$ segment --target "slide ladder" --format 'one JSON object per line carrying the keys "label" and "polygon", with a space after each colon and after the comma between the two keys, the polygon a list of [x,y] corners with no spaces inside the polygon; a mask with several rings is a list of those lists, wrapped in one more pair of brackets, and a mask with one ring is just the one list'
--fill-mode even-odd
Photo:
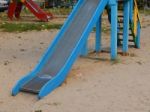
{"label": "slide ladder", "polygon": [[[139,24],[141,28],[140,18],[139,15],[138,8],[136,0],[134,0],[133,3],[134,7],[133,5],[133,13],[134,11],[133,16],[135,18],[131,18],[130,16],[129,25],[129,42],[136,47],[138,47],[137,35],[138,35],[137,33],[139,25],[138,27]],[[122,45],[123,37],[124,20],[123,9],[124,11],[123,5],[124,1],[122,0],[118,0],[118,8],[119,12],[118,17],[118,46]]]}

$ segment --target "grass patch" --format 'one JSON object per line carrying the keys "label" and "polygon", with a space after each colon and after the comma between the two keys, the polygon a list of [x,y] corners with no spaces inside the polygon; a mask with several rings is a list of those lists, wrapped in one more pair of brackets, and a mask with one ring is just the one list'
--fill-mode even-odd
{"label": "grass patch", "polygon": [[50,12],[55,15],[69,15],[72,10],[72,8],[52,8],[48,9],[45,9],[46,12]]}
{"label": "grass patch", "polygon": [[144,11],[145,15],[150,15],[150,10],[147,9]]}
{"label": "grass patch", "polygon": [[121,60],[118,58],[114,60],[111,60],[111,65],[113,65],[121,63]]}
{"label": "grass patch", "polygon": [[35,112],[42,112],[42,110],[35,110]]}
{"label": "grass patch", "polygon": [[0,24],[0,29],[2,29],[2,31],[9,32],[23,32],[35,30],[38,31],[49,29],[60,29],[62,25],[63,24],[55,24],[41,23],[31,23],[33,24],[29,23],[14,23],[2,22],[4,23]]}
{"label": "grass patch", "polygon": [[[52,13],[54,15],[69,15],[72,10],[72,8],[57,8],[53,7],[55,8],[43,9],[43,10],[48,13]],[[28,15],[32,13],[26,8],[22,10],[21,14],[24,15]]]}
{"label": "grass patch", "polygon": [[7,20],[7,16],[6,12],[0,12],[0,21],[3,20],[1,21]]}
{"label": "grass patch", "polygon": [[[33,24],[29,23],[24,23],[12,22],[14,23],[7,22],[4,22],[0,23],[0,30],[6,32],[23,32],[36,30],[37,31],[46,30],[55,29],[59,29],[61,28],[63,24],[49,23],[42,22],[38,23],[31,23]],[[102,27],[102,32],[107,33],[111,30],[110,29],[105,27]],[[94,33],[96,30],[96,28],[93,28]]]}
{"label": "grass patch", "polygon": [[141,14],[150,15],[150,10],[148,9],[144,9],[146,10],[140,10],[140,12]]}

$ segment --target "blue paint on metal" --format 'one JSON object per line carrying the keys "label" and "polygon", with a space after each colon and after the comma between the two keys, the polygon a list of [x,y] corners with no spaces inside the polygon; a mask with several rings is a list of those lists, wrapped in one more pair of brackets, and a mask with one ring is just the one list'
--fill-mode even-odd
{"label": "blue paint on metal", "polygon": [[125,2],[124,3],[124,11],[123,12],[124,18],[123,22],[124,20],[123,25],[123,52],[126,53],[128,52],[128,47],[129,33],[129,13],[130,7],[129,3],[131,2],[127,1]]}
{"label": "blue paint on metal", "polygon": [[117,0],[109,0],[109,3],[108,4],[112,6],[112,5],[116,5]]}
{"label": "blue paint on metal", "polygon": [[96,33],[95,46],[95,50],[96,52],[100,52],[101,50],[101,35],[102,31],[101,33],[102,29],[102,26],[101,28],[102,23],[102,19],[100,15],[99,19],[96,24]]}
{"label": "blue paint on metal", "polygon": [[[56,76],[51,80],[44,85],[39,93],[38,97],[41,98],[45,96],[49,93],[54,89],[57,87],[63,82],[71,68],[74,62],[77,58],[79,56],[80,52],[83,47],[83,45],[87,39],[89,34],[94,26],[98,20],[99,16],[96,15],[100,15],[103,11],[105,7],[108,2],[108,0],[101,0],[101,1],[91,19],[85,30],[78,43],[75,47],[71,55],[66,62],[66,64],[64,66]],[[66,22],[65,21],[65,25],[61,28],[61,30],[52,43],[44,55],[41,59],[39,64],[38,65],[31,73],[21,79],[21,81],[20,79],[12,90],[12,95],[16,95],[20,90],[20,89],[26,82],[30,80],[34,77],[35,77],[36,73],[38,73],[46,62],[47,62],[48,57],[52,54],[54,49],[55,49],[54,46],[59,40],[61,38],[60,34],[61,36],[66,30],[66,29],[71,22],[83,2],[87,1],[85,0],[80,0],[77,5],[74,9],[73,11]]]}
{"label": "blue paint on metal", "polygon": [[53,53],[54,47],[54,45],[58,42],[61,37],[60,35],[64,33],[69,25],[71,23],[77,12],[81,6],[81,5],[84,1],[83,0],[79,0],[77,4],[74,8],[72,12],[69,16],[68,18],[62,27],[60,31],[56,37],[52,42],[52,43],[45,53],[44,54],[35,68],[32,72],[25,76],[17,82],[13,89],[12,90],[12,94],[13,96],[17,95],[20,90],[20,89],[25,83],[29,81],[34,77],[36,76],[36,75],[41,69],[46,62],[49,56]]}
{"label": "blue paint on metal", "polygon": [[86,40],[83,45],[83,48],[81,50],[81,56],[87,56],[88,52],[88,40]]}
{"label": "blue paint on metal", "polygon": [[99,16],[96,15],[100,15],[103,11],[108,1],[109,0],[101,0],[101,1],[97,8],[95,13],[93,15],[92,19],[90,20],[88,25],[83,33],[83,34],[80,39],[78,43],[74,49],[71,55],[68,59],[65,65],[61,70],[56,77],[55,77],[44,86],[41,90],[38,96],[40,98],[44,97],[45,96],[51,92],[51,91],[57,87],[63,82],[71,68],[74,62],[77,58],[80,53],[80,51],[83,46],[84,41],[87,40],[89,34],[96,23],[99,17]]}
{"label": "blue paint on metal", "polygon": [[130,15],[130,21],[133,21],[133,6],[134,8],[133,2],[134,4],[133,0],[128,1],[130,2],[130,13],[129,11]]}
{"label": "blue paint on metal", "polygon": [[[117,25],[118,27],[117,20],[117,14],[118,16],[117,7],[118,7],[117,0],[101,0],[101,1],[92,17],[84,31],[80,39],[73,50],[71,54],[68,58],[63,67],[55,77],[54,77],[43,86],[38,95],[39,100],[51,92],[60,85],[61,85],[63,81],[64,81],[74,62],[78,57],[80,54],[85,55],[87,54],[87,41],[88,37],[94,26],[96,23],[96,38],[95,43],[96,41],[95,48],[96,52],[99,52],[101,49],[101,30],[102,32],[101,23],[101,15],[106,5],[110,4],[109,5],[111,9],[111,59],[116,59],[117,57]],[[33,71],[26,76],[24,76],[21,80],[20,79],[12,90],[12,95],[16,95],[20,90],[21,87],[27,82],[34,78],[36,75],[43,67],[48,60],[48,59],[53,53],[55,49],[55,45],[58,43],[61,38],[61,34],[62,36],[66,31],[68,27],[71,23],[73,19],[74,18],[84,2],[86,2],[86,0],[79,0],[77,4],[74,8],[72,12],[65,23],[56,37],[52,42],[52,43],[49,47],[46,52],[40,60],[39,64],[37,65]],[[130,17],[134,15],[130,13],[133,11],[133,0],[125,0],[124,3],[124,20],[123,39],[123,52],[127,52],[128,50],[128,45],[129,23],[129,17],[131,21],[134,18]],[[140,48],[140,22],[138,22],[137,35],[136,44],[137,42],[137,47]],[[132,11],[129,9],[132,8]]]}
{"label": "blue paint on metal", "polygon": [[137,32],[136,43],[136,47],[139,48],[140,48],[140,43],[141,33],[141,29],[140,22],[138,22],[137,27]]}
{"label": "blue paint on metal", "polygon": [[118,7],[117,9],[118,5],[117,7],[117,1],[116,4],[111,5],[111,59],[113,60],[117,58],[117,13],[118,15],[117,11]]}

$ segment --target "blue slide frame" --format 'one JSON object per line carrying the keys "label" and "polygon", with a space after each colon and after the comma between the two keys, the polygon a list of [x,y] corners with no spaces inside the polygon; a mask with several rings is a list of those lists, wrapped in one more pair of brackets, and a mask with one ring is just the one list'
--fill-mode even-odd
{"label": "blue slide frame", "polygon": [[[107,2],[114,0],[101,0],[101,1],[92,17],[84,31],[79,41],[75,47],[72,53],[66,62],[64,66],[54,78],[46,83],[42,88],[39,93],[38,96],[39,99],[43,98],[45,96],[51,92],[60,85],[62,84],[65,79],[73,64],[80,54],[81,51],[88,37],[94,26],[99,19],[100,16],[105,8],[106,5],[110,3]],[[84,0],[79,0],[77,4],[74,8],[72,12],[65,23],[62,27],[60,31],[56,37],[52,42],[51,44],[43,56],[40,60],[39,63],[32,72],[25,76],[17,82],[13,89],[12,90],[12,95],[14,96],[18,94],[20,90],[20,89],[25,83],[29,81],[36,76],[37,73],[41,70],[44,65],[48,60],[48,57],[52,54],[55,47],[55,44],[57,44],[59,40],[60,39],[62,34],[64,34],[64,33],[69,25],[72,21],[78,11],[81,6],[82,3],[86,1]]]}

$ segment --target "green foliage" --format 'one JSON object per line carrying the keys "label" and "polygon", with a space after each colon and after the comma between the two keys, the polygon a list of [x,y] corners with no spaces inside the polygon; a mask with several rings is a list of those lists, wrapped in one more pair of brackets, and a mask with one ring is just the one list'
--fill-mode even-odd
{"label": "green foliage", "polygon": [[121,63],[121,61],[117,56],[117,59],[113,60],[111,60],[111,64],[113,65]]}
{"label": "green foliage", "polygon": [[150,10],[144,10],[144,14],[146,15],[150,15]]}
{"label": "green foliage", "polygon": [[42,110],[35,110],[35,112],[42,112]]}
{"label": "green foliage", "polygon": [[0,29],[2,29],[2,31],[11,32],[22,32],[35,30],[40,31],[40,30],[53,29],[60,29],[62,25],[63,24],[54,24],[40,23],[31,23],[33,24],[29,23],[11,23],[5,22],[1,24],[0,25]]}
{"label": "green foliage", "polygon": [[53,7],[55,8],[46,9],[47,12],[50,12],[55,15],[69,15],[72,10],[71,8],[57,8]]}

